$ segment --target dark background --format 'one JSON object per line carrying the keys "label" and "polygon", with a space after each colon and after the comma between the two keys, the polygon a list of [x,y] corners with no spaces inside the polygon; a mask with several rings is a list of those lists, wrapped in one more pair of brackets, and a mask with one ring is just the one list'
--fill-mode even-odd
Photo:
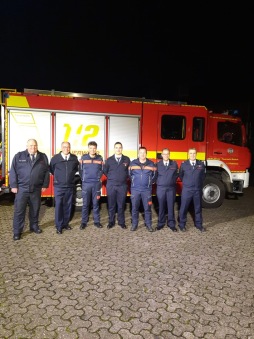
{"label": "dark background", "polygon": [[141,1],[117,2],[77,1],[67,2],[61,1],[13,0],[1,4],[1,50],[0,54],[1,68],[1,87],[19,89],[30,88],[71,92],[90,93],[139,97],[153,99],[186,101],[191,104],[205,105],[212,111],[238,110],[247,125],[249,141],[252,145],[253,103],[254,86],[253,75],[253,12],[250,4],[218,4],[200,1],[173,4],[169,1]]}

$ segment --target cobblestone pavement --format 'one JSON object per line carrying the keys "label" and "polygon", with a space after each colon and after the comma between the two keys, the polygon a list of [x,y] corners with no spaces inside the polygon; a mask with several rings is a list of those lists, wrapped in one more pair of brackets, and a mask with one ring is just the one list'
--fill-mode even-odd
{"label": "cobblestone pavement", "polygon": [[[54,226],[54,208],[42,205],[40,223],[43,233],[38,235],[25,230],[20,241],[12,241],[12,232],[13,204],[5,197],[0,197],[0,249],[1,263],[0,286],[0,338],[49,338],[88,339],[103,338],[116,339],[125,338],[150,339],[178,338],[241,339],[254,338],[254,187],[248,187],[243,196],[225,202],[219,209],[203,210],[204,224],[208,232],[202,233],[195,229],[189,214],[186,233],[174,233],[165,228],[153,233],[147,232],[141,214],[138,230],[130,233],[130,219],[129,202],[126,210],[128,229],[123,231],[117,224],[111,231],[107,229],[107,211],[105,202],[101,204],[102,223],[105,228],[95,229],[91,217],[87,229],[80,231],[81,212],[76,212],[71,222],[72,230],[66,231],[61,235],[56,234]],[[153,207],[153,219],[155,228],[157,218],[156,209]]]}

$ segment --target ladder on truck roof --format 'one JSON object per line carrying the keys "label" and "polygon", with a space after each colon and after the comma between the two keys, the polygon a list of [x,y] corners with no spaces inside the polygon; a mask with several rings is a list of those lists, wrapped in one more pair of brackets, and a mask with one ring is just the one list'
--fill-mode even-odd
{"label": "ladder on truck roof", "polygon": [[53,89],[51,90],[47,90],[29,89],[25,88],[24,91],[25,94],[46,95],[58,96],[74,98],[85,98],[89,99],[89,98],[109,100],[123,101],[140,102],[160,103],[167,104],[187,104],[186,102],[178,101],[159,100],[153,99],[147,99],[143,97],[142,98],[136,97],[115,96],[94,94],[83,93],[67,92],[57,91]]}

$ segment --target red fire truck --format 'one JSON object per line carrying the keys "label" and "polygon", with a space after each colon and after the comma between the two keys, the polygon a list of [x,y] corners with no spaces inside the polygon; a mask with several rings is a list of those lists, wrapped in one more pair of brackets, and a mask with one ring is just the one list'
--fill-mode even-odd
{"label": "red fire truck", "polygon": [[[0,185],[0,193],[10,192],[8,175],[12,159],[17,152],[25,149],[27,140],[34,137],[38,142],[39,150],[46,153],[49,159],[60,150],[61,141],[70,141],[72,151],[80,158],[87,149],[88,142],[92,140],[96,141],[98,145],[98,151],[104,159],[113,154],[113,146],[116,141],[122,141],[124,149],[124,153],[132,159],[136,158],[139,146],[145,146],[148,150],[148,158],[155,162],[161,158],[161,150],[165,147],[170,148],[170,157],[180,163],[187,159],[187,150],[191,147],[196,147],[198,154],[197,159],[205,161],[206,165],[206,177],[204,182],[202,203],[204,208],[215,208],[221,205],[227,193],[240,194],[249,184],[249,170],[251,159],[250,151],[246,146],[246,133],[244,125],[240,118],[226,114],[218,114],[210,113],[205,106],[188,105],[180,102],[152,100],[141,98],[119,97],[25,89],[22,93],[15,90],[1,90],[1,121],[2,151]],[[76,193],[74,205],[82,207],[81,186],[80,179],[77,173],[76,182]],[[44,193],[44,197],[53,198],[54,194],[52,180],[50,186]],[[106,196],[105,180],[103,178],[102,195]],[[177,184],[179,195],[182,189],[180,180]]]}

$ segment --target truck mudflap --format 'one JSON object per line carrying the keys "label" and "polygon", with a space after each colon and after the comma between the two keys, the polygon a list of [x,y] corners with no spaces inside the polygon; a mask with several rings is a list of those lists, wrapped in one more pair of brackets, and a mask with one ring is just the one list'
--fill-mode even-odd
{"label": "truck mudflap", "polygon": [[243,193],[244,183],[244,181],[242,180],[233,180],[233,186],[232,184],[233,188],[233,193],[235,193],[239,194]]}

